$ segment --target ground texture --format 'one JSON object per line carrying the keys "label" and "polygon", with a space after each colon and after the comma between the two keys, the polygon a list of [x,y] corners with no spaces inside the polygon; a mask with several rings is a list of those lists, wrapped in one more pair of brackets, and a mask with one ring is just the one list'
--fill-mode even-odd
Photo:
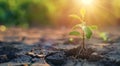
{"label": "ground texture", "polygon": [[[87,39],[86,42],[86,46],[89,48],[91,48],[96,51],[93,53],[94,57],[92,55],[89,60],[87,59],[83,59],[81,58],[77,59],[71,56],[67,55],[65,55],[65,52],[71,50],[69,49],[77,48],[81,43],[81,39],[77,38],[78,37],[73,37],[73,41],[70,41],[70,36],[67,34],[71,31],[68,29],[35,29],[37,28],[28,29],[24,30],[19,28],[11,28],[4,32],[0,32],[0,66],[11,66],[22,65],[27,66],[25,65],[40,66],[120,66],[120,33],[119,35],[120,31],[119,29],[109,29],[105,31],[109,32],[108,37],[109,37],[109,41],[104,42],[103,40],[99,38],[97,34],[94,35],[93,38],[88,41]],[[95,56],[100,56],[104,58],[99,58]],[[47,54],[47,59],[49,59],[50,60],[46,60],[46,56]],[[74,55],[74,51],[70,53],[73,53]],[[52,53],[54,54],[51,54]],[[70,57],[67,57],[68,56]]]}

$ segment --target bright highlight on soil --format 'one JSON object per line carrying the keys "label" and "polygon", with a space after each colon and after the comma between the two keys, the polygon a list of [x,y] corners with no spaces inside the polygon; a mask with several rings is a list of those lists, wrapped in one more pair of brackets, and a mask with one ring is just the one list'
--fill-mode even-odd
{"label": "bright highlight on soil", "polygon": [[93,0],[81,0],[81,2],[85,5],[92,5],[93,4]]}

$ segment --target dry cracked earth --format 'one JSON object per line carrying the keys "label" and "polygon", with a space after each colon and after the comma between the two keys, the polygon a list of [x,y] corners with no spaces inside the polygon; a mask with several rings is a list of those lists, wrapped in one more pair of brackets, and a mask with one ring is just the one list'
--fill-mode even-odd
{"label": "dry cracked earth", "polygon": [[[4,32],[0,32],[0,66],[120,66],[120,30],[118,29],[113,29],[112,32],[108,30],[109,34],[108,33],[109,40],[105,42],[95,34],[94,35],[91,40],[86,40],[86,46],[95,50],[95,55],[99,55],[103,57],[102,59],[93,61],[89,61],[86,59],[80,59],[82,58],[77,59],[73,57],[68,57],[63,54],[65,54],[64,50],[67,50],[72,49],[77,47],[81,44],[81,40],[79,38],[75,37],[73,37],[73,41],[68,40],[72,37],[67,34],[71,31],[68,29],[47,29],[49,28],[43,29],[34,28],[30,29],[29,29],[11,28]],[[49,59],[50,59],[50,61],[45,59],[46,55],[50,55],[46,58]],[[54,54],[51,54],[52,53]]]}

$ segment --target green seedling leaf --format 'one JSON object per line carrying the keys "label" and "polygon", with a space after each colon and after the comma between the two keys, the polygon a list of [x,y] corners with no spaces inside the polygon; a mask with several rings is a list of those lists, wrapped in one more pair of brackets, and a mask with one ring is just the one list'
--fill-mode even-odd
{"label": "green seedling leaf", "polygon": [[99,33],[99,36],[105,41],[109,40],[108,39],[108,36],[106,32],[103,32]]}
{"label": "green seedling leaf", "polygon": [[81,19],[78,15],[72,14],[74,15],[70,15],[68,16],[76,19],[81,20]]}
{"label": "green seedling leaf", "polygon": [[90,39],[92,35],[92,32],[90,28],[86,26],[83,26],[82,28],[85,33],[87,39]]}
{"label": "green seedling leaf", "polygon": [[84,18],[86,13],[85,7],[84,9],[83,7],[80,11],[81,16]]}
{"label": "green seedling leaf", "polygon": [[78,24],[73,27],[72,30],[74,30],[78,28],[81,28],[85,25],[87,24],[84,22],[80,23],[82,24]]}
{"label": "green seedling leaf", "polygon": [[97,30],[99,28],[95,25],[93,25],[88,27],[92,30]]}
{"label": "green seedling leaf", "polygon": [[69,35],[80,36],[80,32],[76,31],[73,31],[69,33]]}
{"label": "green seedling leaf", "polygon": [[74,30],[78,28],[81,28],[82,24],[78,24],[76,25],[71,29]]}

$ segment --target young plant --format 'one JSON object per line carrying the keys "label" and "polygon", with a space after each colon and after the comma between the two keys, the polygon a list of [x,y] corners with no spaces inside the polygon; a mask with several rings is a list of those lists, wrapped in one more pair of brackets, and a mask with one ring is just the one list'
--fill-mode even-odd
{"label": "young plant", "polygon": [[107,33],[105,32],[100,32],[99,34],[100,38],[102,38],[104,42],[107,41],[109,41],[109,38],[107,37],[109,37]]}
{"label": "young plant", "polygon": [[83,7],[80,11],[81,16],[75,15],[77,14],[74,14],[69,16],[79,20],[80,22],[80,23],[74,26],[73,25],[72,31],[68,34],[80,37],[82,40],[82,44],[80,46],[79,54],[77,55],[84,53],[85,49],[86,51],[85,41],[86,39],[90,39],[93,33],[92,30],[97,29],[97,26],[94,25],[90,26],[86,24],[85,17],[86,12],[84,8]]}

